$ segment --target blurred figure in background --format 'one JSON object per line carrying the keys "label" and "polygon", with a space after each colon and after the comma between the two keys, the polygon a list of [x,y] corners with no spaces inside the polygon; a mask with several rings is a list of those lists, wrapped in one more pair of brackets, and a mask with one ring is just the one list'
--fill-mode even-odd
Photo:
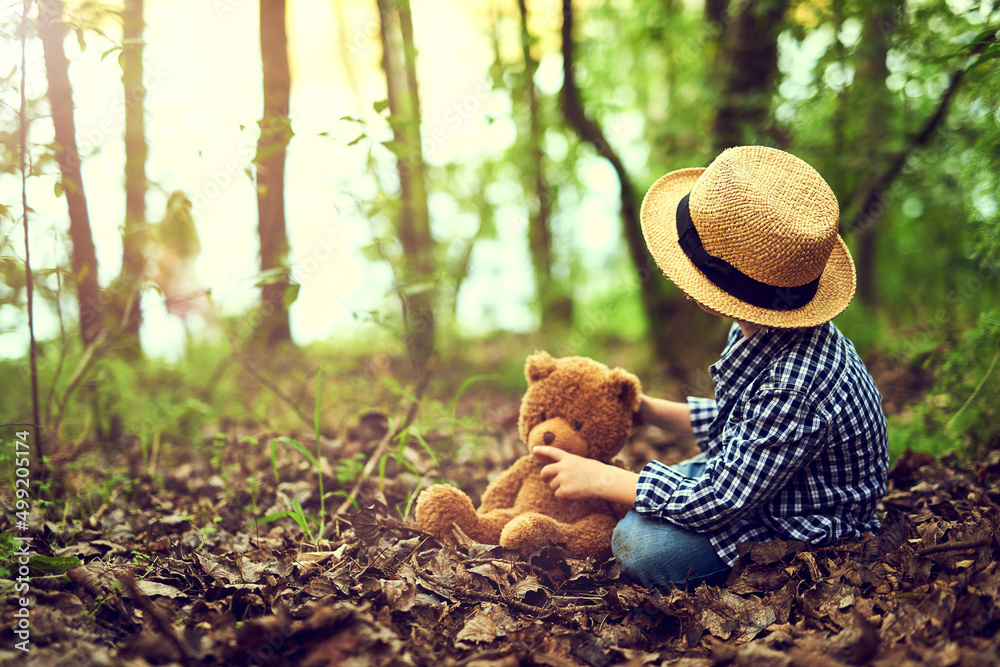
{"label": "blurred figure in background", "polygon": [[182,320],[186,339],[193,333],[203,333],[211,318],[212,306],[208,297],[208,289],[203,286],[195,275],[195,263],[201,251],[201,246],[191,212],[192,203],[182,191],[175,191],[169,197],[163,219],[157,224],[152,226],[148,249],[147,278],[156,284],[163,295],[167,313],[178,316]]}

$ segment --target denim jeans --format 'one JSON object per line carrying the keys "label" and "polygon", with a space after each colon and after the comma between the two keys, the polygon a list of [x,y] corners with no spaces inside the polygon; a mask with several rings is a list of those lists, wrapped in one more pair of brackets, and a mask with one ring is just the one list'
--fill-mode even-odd
{"label": "denim jeans", "polygon": [[[668,522],[649,519],[641,516],[632,510],[618,524],[613,532],[612,550],[621,567],[624,575],[648,588],[659,587],[683,586],[686,581],[692,587],[703,581],[713,585],[724,584],[732,568],[719,558],[707,535],[694,533]],[[700,455],[671,467],[687,477],[698,477],[704,469],[707,461]]]}

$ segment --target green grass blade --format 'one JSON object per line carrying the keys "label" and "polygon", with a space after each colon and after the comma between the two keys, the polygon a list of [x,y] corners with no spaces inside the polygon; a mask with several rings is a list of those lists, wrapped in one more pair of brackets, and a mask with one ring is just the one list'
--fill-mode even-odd
{"label": "green grass blade", "polygon": [[250,524],[251,527],[261,525],[272,522],[285,517],[291,516],[295,518],[292,512],[286,511],[273,513],[256,520]]}
{"label": "green grass blade", "polygon": [[288,445],[303,455],[317,471],[320,469],[318,461],[314,455],[299,441],[287,436],[279,436],[271,441],[272,445],[276,442]]}
{"label": "green grass blade", "polygon": [[314,427],[315,437],[317,444],[317,457],[319,454],[319,448],[321,424],[323,385],[323,375],[321,369],[317,371],[316,380],[315,402],[314,409]]}
{"label": "green grass blade", "polygon": [[451,414],[452,420],[456,420],[458,402],[466,390],[473,384],[480,381],[495,380],[500,376],[493,374],[482,374],[471,376],[465,379],[456,392],[452,400]]}
{"label": "green grass blade", "polygon": [[276,483],[280,482],[277,460],[277,440],[271,440],[269,444],[270,452],[270,456],[273,468]]}

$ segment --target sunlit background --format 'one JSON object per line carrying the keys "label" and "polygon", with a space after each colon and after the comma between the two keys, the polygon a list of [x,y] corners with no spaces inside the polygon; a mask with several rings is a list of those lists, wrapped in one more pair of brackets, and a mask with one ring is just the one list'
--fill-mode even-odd
{"label": "sunlit background", "polygon": [[[287,151],[286,209],[292,279],[302,286],[290,312],[292,338],[299,344],[355,333],[392,300],[392,273],[386,262],[372,261],[364,250],[376,237],[392,236],[392,221],[370,209],[371,202],[399,187],[395,155],[380,144],[393,136],[380,104],[386,97],[379,19],[373,0],[289,0],[287,8],[293,137]],[[161,220],[169,193],[180,189],[190,198],[202,248],[194,271],[222,315],[242,314],[260,298],[256,191],[250,176],[262,110],[258,3],[241,0],[146,0],[144,58],[147,159],[147,218]],[[510,148],[519,137],[511,85],[495,85],[489,68],[499,60],[516,72],[522,60],[516,2],[427,0],[412,3],[425,161],[433,167],[451,166],[451,187],[431,189],[428,201],[434,238],[446,248],[450,239],[471,239],[482,221],[456,201],[466,173]],[[102,288],[121,272],[125,161],[121,70],[117,57],[122,25],[106,11],[99,24],[65,39],[74,97],[76,132]],[[496,234],[475,241],[468,272],[450,310],[459,333],[524,332],[538,327],[537,301],[527,238],[529,211],[516,166],[504,164],[483,192],[493,210]],[[621,230],[618,181],[609,163],[587,149],[564,161],[573,147],[564,128],[544,128],[545,158],[574,172],[572,185],[560,188],[552,219],[556,275],[568,281],[575,300],[602,291],[629,262]],[[831,26],[828,2],[791,3],[778,44],[779,84],[773,98],[773,118],[805,136],[827,137],[838,120],[806,113],[817,100],[848,99],[855,73],[848,53],[860,43],[863,10]],[[655,179],[651,150],[662,155],[672,149],[650,143],[660,122],[669,127],[660,134],[679,141],[678,166],[703,166],[710,129],[636,95],[673,95],[682,105],[698,105],[689,83],[658,82],[651,92],[602,80],[601,120],[625,166],[638,185]],[[57,277],[43,270],[68,264],[66,200],[56,194],[59,170],[51,162],[28,181],[33,266],[54,289]],[[888,49],[884,90],[915,118],[930,116],[948,76],[922,77],[926,61],[898,49]],[[530,2],[530,30],[536,39],[538,93],[553,99],[562,88],[561,2]],[[184,349],[184,325],[166,311],[161,293],[144,291],[141,342],[150,356],[177,360]],[[954,2],[936,10],[927,31],[961,47],[993,11],[987,2]],[[674,71],[690,76],[711,93],[699,54],[705,52],[706,27],[684,34],[663,20],[676,43],[698,39],[697,47],[659,54],[655,34],[641,57],[673,60]],[[0,8],[0,67],[9,82],[18,80],[20,61],[18,33],[22,3],[9,1]],[[0,305],[0,356],[23,356],[28,338],[24,308]],[[19,260],[23,260],[19,175],[1,174],[0,199],[13,212],[1,224]],[[47,85],[40,41],[28,40],[26,95],[43,99]],[[996,195],[989,190],[990,178],[965,175],[976,218],[996,216]],[[922,220],[926,208],[918,171],[892,215],[904,222]],[[29,149],[34,160],[50,153],[53,125],[44,115],[30,122]],[[59,335],[58,317],[51,301],[36,303],[36,336],[46,340]],[[638,4],[578,2],[577,12],[622,12],[631,25],[642,23]],[[0,94],[4,114],[15,121],[19,90],[9,84]],[[934,231],[925,231],[915,247],[895,246],[897,258],[933,246]],[[591,34],[593,48],[613,51],[615,35]],[[966,118],[990,113],[980,100],[963,106]],[[68,3],[67,14],[93,15],[92,3]],[[63,298],[63,321],[75,322],[76,301]],[[696,19],[703,3],[687,2],[676,7]],[[579,63],[580,87],[598,87]],[[848,155],[837,167],[849,176],[857,166]],[[957,153],[946,157],[964,169],[971,164]],[[692,146],[703,154],[684,162]],[[888,137],[886,153],[902,140]],[[971,26],[964,32],[941,19]],[[919,301],[910,310],[922,318]]]}
{"label": "sunlit background", "polygon": [[[255,154],[262,103],[257,3],[237,0],[146,0],[145,63],[148,217],[158,221],[172,190],[187,192],[203,247],[195,269],[221,313],[241,313],[259,298],[253,283],[258,272],[255,189],[246,172]],[[289,58],[292,77],[291,115],[295,134],[287,151],[286,208],[293,278],[302,288],[290,312],[293,339],[299,343],[325,339],[360,325],[355,314],[377,308],[392,285],[387,265],[366,261],[358,250],[372,242],[374,222],[363,216],[361,202],[376,195],[376,183],[364,166],[370,142],[346,145],[363,130],[377,142],[392,137],[388,124],[372,107],[386,96],[375,3],[293,0],[288,3]],[[445,1],[414,4],[425,157],[430,165],[455,161],[469,165],[507,147],[516,139],[509,95],[493,90],[487,75],[492,58],[490,2]],[[120,273],[122,256],[124,142],[121,72],[111,41],[87,31],[83,50],[72,32],[65,41],[76,108],[77,137],[102,287]],[[497,237],[478,242],[456,307],[458,326],[476,333],[498,328],[521,332],[536,324],[529,305],[534,291],[526,242],[527,212],[500,183],[486,194],[499,207]],[[578,167],[587,189],[575,204],[559,214],[572,221],[573,242],[585,265],[600,268],[622,251],[615,176],[605,161],[591,157]],[[65,199],[55,197],[57,169],[28,180],[28,200],[32,209],[32,263],[36,270],[67,263],[65,243],[54,232],[68,229]],[[150,289],[143,297],[142,345],[150,355],[176,358],[183,349],[183,324],[165,311],[162,296]],[[445,194],[433,193],[429,202],[436,235],[471,235],[477,224]],[[0,355],[22,356],[28,340],[24,313],[13,306],[3,306]],[[47,84],[40,43],[27,44],[28,97],[41,97]],[[543,56],[536,79],[542,93],[556,93],[561,85],[561,59],[557,51]],[[54,311],[44,305],[37,308],[36,335],[43,340],[59,334]],[[52,125],[44,118],[30,124],[29,143],[36,149],[53,141]],[[12,206],[20,200],[20,178],[0,176],[0,199]],[[0,43],[3,68],[19,67],[19,45],[13,35]],[[536,29],[558,35],[558,3],[551,3],[554,16],[537,10]],[[395,159],[387,149],[374,151],[385,180],[394,181]],[[562,136],[553,135],[545,148],[558,159],[568,150]],[[14,248],[24,248],[20,227],[5,220],[3,233],[14,235]],[[624,118],[618,132],[638,136],[638,118]],[[20,3],[4,7],[2,21],[15,24]],[[0,99],[16,110],[18,90],[7,88]],[[641,148],[633,147],[624,157],[635,164],[645,158]],[[75,304],[66,299],[64,318],[72,322]],[[109,36],[121,27],[108,23]]]}

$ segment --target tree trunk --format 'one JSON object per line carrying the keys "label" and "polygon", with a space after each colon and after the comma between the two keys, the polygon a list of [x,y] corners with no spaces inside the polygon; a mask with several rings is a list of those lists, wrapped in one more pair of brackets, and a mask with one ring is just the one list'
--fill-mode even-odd
{"label": "tree trunk", "polygon": [[730,0],[705,0],[704,13],[706,35],[705,44],[705,53],[707,62],[706,75],[706,81],[711,91],[722,91],[724,82],[721,71],[724,37],[726,33],[726,28],[732,18],[729,12]]}
{"label": "tree trunk", "polygon": [[713,32],[720,37],[728,20],[728,12],[729,0],[705,0],[705,4],[704,9],[706,22],[713,27]]}
{"label": "tree trunk", "polygon": [[608,142],[600,126],[586,115],[574,77],[573,9],[571,0],[563,0],[562,50],[564,73],[564,81],[561,95],[562,109],[567,120],[581,138],[592,145],[600,155],[610,162],[620,182],[620,203],[625,237],[630,255],[639,278],[642,300],[649,324],[649,331],[657,356],[675,366],[679,350],[672,344],[666,324],[675,312],[675,305],[668,295],[665,281],[646,247],[642,234],[639,219],[639,206],[637,194],[620,159]]}
{"label": "tree trunk", "polygon": [[289,117],[290,75],[287,52],[286,13],[286,0],[263,0],[259,4],[260,38],[263,80],[263,97],[264,105],[256,157],[257,175],[258,229],[260,241],[260,266],[262,274],[267,274],[261,289],[261,319],[256,332],[257,341],[270,349],[291,340],[288,311],[285,297],[289,284],[287,268],[288,245],[285,218],[284,179],[286,149],[293,133]]}
{"label": "tree trunk", "polygon": [[39,3],[38,31],[42,42],[48,88],[47,96],[51,107],[54,128],[56,159],[60,168],[62,189],[66,197],[70,222],[70,237],[72,244],[71,267],[78,294],[80,333],[84,344],[90,343],[101,329],[103,307],[99,299],[99,287],[97,277],[97,263],[80,168],[81,159],[76,144],[71,83],[68,76],[68,62],[63,47],[63,41],[68,29],[63,21],[63,0],[47,0]]}
{"label": "tree trunk", "polygon": [[540,104],[534,78],[538,65],[531,53],[531,48],[535,41],[529,33],[526,0],[518,0],[521,25],[521,38],[525,69],[524,75],[529,119],[528,148],[533,190],[535,195],[535,207],[529,217],[529,247],[534,271],[541,326],[543,330],[566,327],[572,323],[572,297],[562,293],[552,275],[552,235],[550,225],[552,205],[552,196],[545,178],[543,165],[545,157],[541,146],[543,131],[540,116]]}
{"label": "tree trunk", "polygon": [[148,151],[144,130],[144,101],[146,93],[143,83],[143,62],[144,0],[125,0],[123,19],[123,49],[121,57],[122,79],[124,92],[125,150],[125,193],[126,197],[122,268],[116,293],[111,295],[116,304],[119,316],[128,319],[120,343],[127,354],[134,357],[142,355],[138,336],[141,323],[140,299],[131,299],[132,305],[128,313],[123,312],[132,292],[139,287],[145,265],[146,211],[145,207],[146,179],[145,165]]}
{"label": "tree trunk", "polygon": [[771,134],[767,124],[771,114],[771,99],[778,71],[777,62],[777,39],[780,32],[788,0],[763,0],[756,2],[741,0],[735,11],[734,22],[725,30],[722,66],[722,92],[715,122],[713,142],[717,153],[727,148],[748,143],[760,143],[760,138]]}
{"label": "tree trunk", "polygon": [[[886,160],[884,145],[893,125],[891,114],[892,107],[886,87],[886,81],[889,74],[886,61],[892,35],[885,33],[893,24],[892,18],[898,4],[887,0],[878,0],[867,7],[866,14],[862,16],[862,30],[857,50],[857,61],[854,81],[851,87],[851,108],[865,110],[866,114],[850,126],[853,131],[849,144],[857,147],[860,152],[860,167],[863,182],[868,182],[876,178],[884,169]],[[870,225],[857,235],[855,257],[858,276],[858,296],[862,304],[873,306],[878,302],[874,273],[878,225]]]}
{"label": "tree trunk", "polygon": [[[382,64],[387,84],[387,98],[400,182],[400,207],[396,221],[396,229],[403,251],[402,265],[396,267],[398,288],[402,304],[406,346],[414,373],[419,374],[433,354],[435,346],[435,317],[433,309],[436,291],[434,272],[433,247],[427,198],[426,169],[423,159],[420,125],[420,111],[416,73],[416,59],[409,0],[391,3],[387,0],[378,0],[381,28],[380,33],[383,49]],[[398,37],[394,29],[398,25]]]}

